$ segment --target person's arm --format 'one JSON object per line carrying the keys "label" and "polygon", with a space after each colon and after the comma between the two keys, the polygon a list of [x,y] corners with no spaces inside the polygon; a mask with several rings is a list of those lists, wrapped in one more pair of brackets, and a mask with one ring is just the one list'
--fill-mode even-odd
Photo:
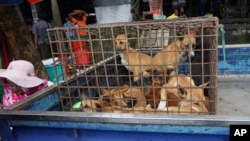
{"label": "person's arm", "polygon": [[78,20],[76,18],[72,17],[70,17],[71,22],[75,24],[77,24]]}
{"label": "person's arm", "polygon": [[32,32],[34,36],[34,42],[37,49],[38,45],[37,47],[38,44],[38,39],[39,39],[38,35],[38,31],[35,25],[35,23],[32,28]]}
{"label": "person's arm", "polygon": [[34,35],[34,42],[37,49],[38,45],[38,38],[39,40],[38,35]]}

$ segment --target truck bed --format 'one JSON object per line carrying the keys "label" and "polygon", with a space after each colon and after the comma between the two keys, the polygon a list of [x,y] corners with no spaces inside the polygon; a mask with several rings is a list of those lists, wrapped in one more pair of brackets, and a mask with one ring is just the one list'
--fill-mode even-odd
{"label": "truck bed", "polygon": [[[120,113],[94,113],[74,112],[48,111],[45,105],[50,106],[52,102],[59,100],[58,96],[56,93],[56,86],[48,89],[47,92],[39,93],[34,97],[30,97],[14,106],[12,110],[7,109],[0,112],[0,119],[7,119],[13,128],[12,132],[14,133],[13,137],[18,141],[24,141],[32,139],[36,139],[37,141],[50,140],[63,140],[67,139],[73,141],[81,140],[92,141],[104,141],[102,140],[116,141],[118,137],[119,140],[128,141],[134,140],[139,141],[151,140],[152,141],[165,141],[166,139],[170,141],[182,140],[189,141],[199,140],[210,141],[222,141],[229,140],[230,130],[230,125],[235,124],[249,124],[250,120],[249,116],[250,112],[248,105],[249,92],[250,88],[248,87],[249,81],[240,79],[240,76],[219,76],[218,80],[217,115],[176,115],[162,114],[158,115],[154,114],[142,114]],[[28,106],[32,110],[23,110]],[[246,76],[242,77],[243,79],[248,77]]]}
{"label": "truck bed", "polygon": [[[250,92],[249,81],[245,80],[240,80],[240,78],[239,78],[235,79],[231,78],[223,78],[219,79],[218,87],[217,112],[218,115],[231,115],[246,116],[250,116],[250,109],[248,108],[250,96]],[[241,78],[242,79],[247,79],[245,78]]]}
{"label": "truck bed", "polygon": [[[18,141],[36,140],[40,141],[49,140],[64,140],[77,141],[81,140],[88,141],[101,141],[105,140],[112,141],[143,141],[147,140],[154,141],[174,141],[178,140],[199,141],[222,141],[229,140],[230,130],[230,125],[235,124],[250,124],[250,110],[248,107],[248,102],[250,87],[248,87],[250,70],[249,67],[250,63],[249,59],[250,55],[250,45],[228,46],[226,50],[226,60],[224,60],[223,50],[219,46],[217,63],[217,56],[209,55],[213,58],[212,83],[212,89],[216,92],[211,94],[212,101],[215,111],[208,115],[151,114],[121,113],[111,113],[97,112],[91,113],[71,111],[69,109],[72,103],[73,98],[69,97],[62,98],[61,93],[69,90],[70,85],[72,89],[81,87],[87,88],[89,85],[82,85],[85,81],[89,82],[88,78],[95,81],[90,86],[97,87],[96,81],[98,81],[98,86],[103,84],[107,80],[112,79],[109,83],[117,82],[121,75],[117,73],[119,69],[112,70],[111,67],[123,66],[118,63],[115,65],[111,63],[103,65],[98,62],[103,61],[105,56],[111,54],[114,58],[113,49],[105,54],[100,50],[101,57],[95,59],[95,67],[85,71],[93,71],[87,73],[81,77],[77,77],[72,80],[67,81],[51,87],[45,90],[30,96],[26,99],[6,109],[0,111],[0,119],[8,121],[9,125],[13,127],[13,137]],[[113,43],[113,35],[106,40],[99,42],[98,38],[92,41],[98,44],[110,45],[105,43],[109,41]],[[217,54],[217,46],[213,46],[213,55]],[[131,31],[140,26],[131,25]],[[97,72],[105,72],[97,77]],[[96,27],[97,33],[103,31]],[[211,36],[217,37],[217,32]],[[103,40],[103,36],[96,36]],[[145,27],[150,24],[145,23]],[[70,42],[66,40],[67,45]],[[69,106],[62,107],[68,104]]]}

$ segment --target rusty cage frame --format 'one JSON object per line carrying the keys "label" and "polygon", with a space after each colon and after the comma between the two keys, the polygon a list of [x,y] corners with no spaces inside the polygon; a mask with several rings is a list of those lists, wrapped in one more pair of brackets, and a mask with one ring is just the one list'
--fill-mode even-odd
{"label": "rusty cage frame", "polygon": [[[210,18],[204,17],[196,17],[194,18],[182,18],[170,20],[161,20],[145,21],[125,23],[97,24],[89,25],[82,27],[73,27],[69,28],[61,27],[56,27],[48,30],[51,47],[57,48],[57,52],[52,52],[53,57],[58,57],[58,60],[54,59],[54,61],[64,61],[65,68],[64,73],[60,74],[56,71],[57,78],[62,77],[65,81],[58,83],[58,88],[60,97],[61,111],[84,111],[83,108],[90,108],[95,104],[91,102],[90,107],[82,107],[79,109],[74,109],[74,104],[87,99],[93,99],[98,100],[101,94],[103,89],[109,90],[121,88],[125,85],[131,88],[132,87],[132,73],[127,70],[121,63],[121,59],[115,47],[115,37],[119,34],[126,34],[131,46],[139,52],[143,52],[152,56],[161,49],[179,38],[178,32],[181,30],[197,29],[196,40],[200,47],[194,50],[201,52],[197,62],[192,62],[192,58],[189,57],[185,63],[179,67],[179,73],[188,74],[192,77],[200,77],[201,82],[204,83],[208,80],[210,82],[206,89],[206,94],[209,99],[210,107],[209,114],[216,114],[217,92],[217,71],[218,55],[217,51],[218,45],[218,20],[215,16]],[[87,30],[89,34],[85,37],[81,37],[67,38],[66,34],[73,30]],[[193,70],[192,68],[199,70],[199,74],[190,74]],[[77,47],[74,43],[78,43],[79,48],[77,52],[73,47]],[[149,86],[136,86],[142,90]],[[114,106],[109,112],[117,112]],[[91,112],[96,112],[100,110],[92,109]],[[133,112],[133,106],[130,112]],[[81,62],[79,64],[79,58]],[[122,112],[122,107],[120,107]]]}

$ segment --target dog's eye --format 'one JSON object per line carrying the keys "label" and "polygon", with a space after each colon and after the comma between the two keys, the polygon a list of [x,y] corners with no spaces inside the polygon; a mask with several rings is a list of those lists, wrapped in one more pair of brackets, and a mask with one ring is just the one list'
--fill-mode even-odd
{"label": "dog's eye", "polygon": [[189,49],[189,45],[185,45],[185,49]]}

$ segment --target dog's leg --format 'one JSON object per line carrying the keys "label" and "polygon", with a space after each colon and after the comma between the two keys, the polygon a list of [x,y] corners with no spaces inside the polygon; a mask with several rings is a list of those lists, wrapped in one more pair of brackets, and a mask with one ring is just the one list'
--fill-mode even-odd
{"label": "dog's leg", "polygon": [[165,108],[167,104],[167,91],[166,90],[167,84],[166,84],[162,86],[161,91],[161,99],[157,109],[160,110]]}
{"label": "dog's leg", "polygon": [[179,106],[181,107],[177,106],[173,106],[169,107],[165,107],[164,109],[161,110],[166,111],[170,114],[198,114],[198,112],[196,110],[198,109],[194,108],[190,107],[192,106]]}
{"label": "dog's leg", "polygon": [[146,106],[135,107],[131,108],[123,108],[122,111],[124,113],[154,113],[157,111],[154,109],[152,109],[150,105],[146,105]]}
{"label": "dog's leg", "polygon": [[135,65],[134,67],[135,67],[133,70],[133,81],[137,81],[140,77],[139,76],[139,72],[140,72],[138,68],[137,69]]}

